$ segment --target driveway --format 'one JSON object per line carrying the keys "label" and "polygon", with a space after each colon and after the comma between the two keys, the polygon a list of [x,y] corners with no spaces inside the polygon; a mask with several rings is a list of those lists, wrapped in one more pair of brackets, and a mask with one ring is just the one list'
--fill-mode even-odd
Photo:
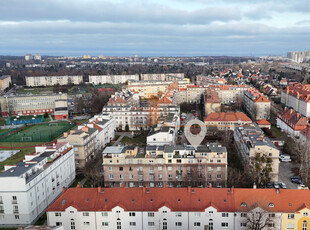
{"label": "driveway", "polygon": [[291,176],[295,176],[294,175],[291,170],[293,168],[293,164],[288,162],[280,162],[279,165],[279,182],[283,182],[287,185],[287,189],[297,189],[297,184],[291,182],[290,179]]}

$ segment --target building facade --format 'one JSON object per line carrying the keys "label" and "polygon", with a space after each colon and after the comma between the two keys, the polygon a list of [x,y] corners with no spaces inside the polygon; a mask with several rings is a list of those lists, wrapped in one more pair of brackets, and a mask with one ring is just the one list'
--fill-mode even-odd
{"label": "building facade", "polygon": [[281,103],[290,108],[292,108],[297,112],[302,114],[303,116],[310,117],[310,85],[308,84],[302,84],[298,83],[293,85],[287,86],[286,90],[282,90],[281,95]]}
{"label": "building facade", "polygon": [[61,85],[67,85],[72,84],[77,85],[83,83],[83,76],[81,75],[71,76],[66,75],[62,76],[25,76],[26,86],[30,87],[45,86],[53,86],[58,84]]}
{"label": "building facade", "polygon": [[89,77],[89,81],[90,83],[95,85],[106,84],[122,84],[129,80],[135,80],[139,81],[139,75],[90,75]]}
{"label": "building facade", "polygon": [[[15,95],[5,96],[0,98],[1,109],[1,113],[3,117],[15,115],[21,115],[44,114],[46,113],[51,114],[55,114],[56,101],[67,101],[67,94],[53,94],[51,95],[40,95],[39,97],[36,95]],[[66,103],[64,103],[63,107],[67,107]],[[65,110],[61,109],[62,113]]]}
{"label": "building facade", "polygon": [[32,224],[41,216],[45,210],[62,192],[64,187],[68,187],[75,180],[75,173],[74,154],[72,146],[64,142],[59,142],[51,147],[42,146],[36,147],[36,151],[31,155],[26,155],[24,160],[20,162],[15,166],[6,166],[5,171],[0,174],[0,228],[5,227],[9,227],[24,226]]}
{"label": "building facade", "polygon": [[190,185],[208,187],[210,184],[216,187],[221,187],[226,185],[227,177],[227,152],[226,148],[218,144],[210,143],[205,146],[199,146],[196,151],[192,146],[170,145],[160,146],[150,145],[145,148],[140,148],[136,153],[129,154],[125,154],[128,147],[107,147],[103,152],[103,169],[105,181],[105,186],[110,187],[139,187],[143,186],[152,187],[185,187]]}
{"label": "building facade", "polygon": [[271,180],[278,181],[279,167],[279,159],[280,151],[276,147],[270,140],[270,139],[264,136],[264,132],[256,125],[252,126],[240,127],[235,128],[234,133],[234,138],[237,149],[240,154],[244,164],[250,164],[254,163],[256,155],[261,156],[259,157],[265,156],[271,160],[271,166],[272,170],[271,175]]}
{"label": "building facade", "polygon": [[216,230],[220,229],[237,230],[255,229],[270,230],[285,230],[289,229],[300,230],[305,230],[310,228],[309,207],[309,190],[284,190],[278,191],[271,189],[202,188],[144,188],[100,188],[71,188],[64,192],[47,210],[48,225],[57,226],[62,226],[66,229],[88,229],[92,230],[103,229],[134,229],[142,230],[147,229],[151,230],[160,229],[199,230]]}
{"label": "building facade", "polygon": [[0,77],[0,91],[4,91],[5,89],[9,88],[12,83],[11,78],[11,76],[9,75],[4,75]]}

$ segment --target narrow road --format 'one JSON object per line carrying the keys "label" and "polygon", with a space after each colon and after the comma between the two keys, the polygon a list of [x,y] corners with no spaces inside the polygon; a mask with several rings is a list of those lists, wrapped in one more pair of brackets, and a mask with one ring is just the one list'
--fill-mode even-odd
{"label": "narrow road", "polygon": [[284,182],[286,185],[288,190],[289,189],[297,189],[297,184],[291,182],[290,177],[294,175],[291,170],[293,168],[293,164],[289,162],[280,162],[279,165],[279,182]]}

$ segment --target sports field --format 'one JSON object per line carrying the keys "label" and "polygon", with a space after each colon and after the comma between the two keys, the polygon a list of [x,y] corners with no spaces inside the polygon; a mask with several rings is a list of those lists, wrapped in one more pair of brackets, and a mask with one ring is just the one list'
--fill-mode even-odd
{"label": "sports field", "polygon": [[73,123],[71,124],[67,122],[60,122],[58,123],[38,124],[26,126],[25,128],[17,132],[11,134],[5,137],[0,139],[1,142],[48,142],[53,140],[68,130],[72,128],[75,124]]}

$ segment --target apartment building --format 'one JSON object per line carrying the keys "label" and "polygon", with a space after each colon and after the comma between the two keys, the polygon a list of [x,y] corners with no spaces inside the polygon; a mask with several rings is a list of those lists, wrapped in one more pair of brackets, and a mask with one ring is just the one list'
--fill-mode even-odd
{"label": "apartment building", "polygon": [[308,122],[308,118],[303,116],[299,113],[297,113],[292,109],[288,109],[287,107],[277,115],[277,127],[282,129],[280,130],[294,137],[299,137],[301,132],[305,129],[306,129],[309,124]]}
{"label": "apartment building", "polygon": [[226,84],[226,79],[224,78],[222,78],[215,76],[208,75],[210,76],[197,75],[196,78],[196,84],[199,85],[207,85],[211,84],[216,85],[222,85]]}
{"label": "apartment building", "polygon": [[67,99],[57,99],[59,100],[55,100],[55,105],[54,116],[56,120],[63,119],[67,119],[69,118],[68,111],[68,103]]}
{"label": "apartment building", "polygon": [[[50,95],[39,95],[41,96],[33,95],[13,95],[5,96],[0,98],[1,110],[2,117],[6,117],[14,115],[21,115],[44,114],[46,113],[51,114],[55,114],[56,101],[67,101],[67,94],[54,94]],[[68,107],[64,104],[63,106]],[[63,109],[59,111],[64,111]],[[62,106],[59,108],[63,108]]]}
{"label": "apartment building", "polygon": [[249,125],[252,124],[252,120],[242,112],[213,112],[204,118],[204,122],[207,128],[213,128],[215,127],[220,130],[232,130],[232,131],[237,127],[241,127],[245,125]]}
{"label": "apartment building", "polygon": [[130,91],[126,89],[123,89],[123,90],[119,92],[115,92],[115,94],[111,96],[108,102],[107,103],[108,106],[122,106],[126,105],[133,106],[138,106],[140,105],[140,101],[139,94],[134,91]]}
{"label": "apartment building", "polygon": [[68,187],[75,180],[75,173],[74,154],[72,146],[65,142],[59,142],[51,146],[37,146],[34,153],[30,155],[25,155],[25,159],[13,166],[5,166],[5,170],[0,175],[0,228],[9,227],[26,226],[34,223],[51,203],[62,193],[64,187]]}
{"label": "apartment building", "polygon": [[144,81],[150,81],[150,80],[154,81],[158,81],[177,80],[175,81],[181,80],[185,78],[184,73],[161,73],[159,74],[141,74],[141,80]]}
{"label": "apartment building", "polygon": [[61,76],[25,76],[26,86],[30,87],[45,86],[63,85],[65,85],[72,84],[77,85],[81,83],[83,83],[83,77],[82,75],[78,75],[72,76],[65,75]]}
{"label": "apartment building", "polygon": [[167,186],[171,187],[198,186],[206,187],[210,185],[221,187],[226,185],[227,177],[227,151],[225,147],[215,143],[210,143],[204,146],[200,146],[195,150],[192,146],[172,145],[166,145],[162,146],[150,145],[145,148],[141,148],[134,154],[124,154],[128,147],[107,147],[103,152],[103,169],[106,187],[119,187],[123,185],[126,187],[139,187],[143,186],[154,187],[162,187]]}
{"label": "apartment building", "polygon": [[209,85],[209,88],[214,90],[217,91],[219,98],[222,104],[228,104],[235,103],[238,99],[239,98],[243,98],[244,93],[249,89],[252,88],[248,85]]}
{"label": "apartment building", "polygon": [[281,95],[281,103],[290,108],[292,108],[297,112],[302,114],[303,116],[310,117],[310,85],[308,84],[304,84],[296,83],[296,84],[288,86],[287,86],[286,90],[282,90]]}
{"label": "apartment building", "polygon": [[89,75],[89,83],[96,85],[105,84],[121,84],[125,83],[130,80],[135,80],[139,81],[139,75],[137,74],[135,75]]}
{"label": "apartment building", "polygon": [[110,114],[115,120],[115,125],[116,129],[120,129],[125,130],[127,125],[128,125],[129,130],[149,130],[151,126],[156,125],[161,117],[166,117],[169,113],[178,114],[180,113],[180,106],[174,106],[161,104],[155,106],[147,105],[143,107],[127,106],[107,106],[103,107],[102,113],[106,114]]}
{"label": "apartment building", "polygon": [[234,132],[234,136],[235,144],[242,158],[244,164],[252,164],[254,159],[257,154],[260,156],[266,156],[272,160],[272,166],[271,179],[274,181],[278,181],[279,167],[279,157],[280,151],[276,147],[270,140],[270,139],[264,136],[264,132],[256,125],[252,126],[240,127],[235,128]]}
{"label": "apartment building", "polygon": [[47,219],[48,225],[57,226],[62,226],[66,229],[88,229],[92,230],[103,229],[136,229],[140,230],[149,229],[169,229],[192,230],[215,230],[222,229],[235,230],[252,229],[251,223],[256,224],[257,228],[265,230],[271,229],[278,230],[285,230],[289,229],[302,230],[309,229],[310,225],[309,211],[310,195],[309,190],[291,190],[223,188],[148,188],[144,187],[138,188],[69,188],[47,209]]}
{"label": "apartment building", "polygon": [[217,92],[213,90],[208,89],[205,94],[204,96],[204,100],[205,114],[207,116],[212,113],[216,112],[220,112],[221,110],[221,100],[220,100]]}
{"label": "apartment building", "polygon": [[70,132],[65,132],[63,136],[57,140],[61,142],[66,142],[70,143],[73,147],[75,158],[75,163],[76,167],[80,168],[84,168],[87,162],[91,160],[95,155],[97,140],[96,136],[98,135],[99,131],[96,127],[92,128],[87,126],[88,125],[82,125],[73,130],[70,130]]}
{"label": "apartment building", "polygon": [[11,80],[11,76],[9,75],[4,75],[0,77],[0,91],[4,91],[6,89],[10,87],[8,86],[10,86],[12,82]]}
{"label": "apartment building", "polygon": [[150,98],[155,96],[157,97],[162,95],[167,91],[177,90],[179,88],[183,88],[187,86],[190,82],[189,79],[184,79],[176,81],[172,80],[161,81],[155,80],[144,80],[146,81],[130,80],[128,82],[128,89],[136,90],[142,98]]}
{"label": "apartment building", "polygon": [[101,149],[103,148],[114,139],[115,135],[115,120],[111,115],[105,114],[99,114],[101,115],[96,115],[87,122],[86,125],[91,128],[95,128],[98,129],[98,133],[96,136],[96,143],[95,148],[97,149]]}
{"label": "apartment building", "polygon": [[243,99],[243,107],[253,120],[269,119],[270,117],[270,107],[271,103],[269,99],[257,90],[253,88],[252,89],[248,89],[244,94]]}

